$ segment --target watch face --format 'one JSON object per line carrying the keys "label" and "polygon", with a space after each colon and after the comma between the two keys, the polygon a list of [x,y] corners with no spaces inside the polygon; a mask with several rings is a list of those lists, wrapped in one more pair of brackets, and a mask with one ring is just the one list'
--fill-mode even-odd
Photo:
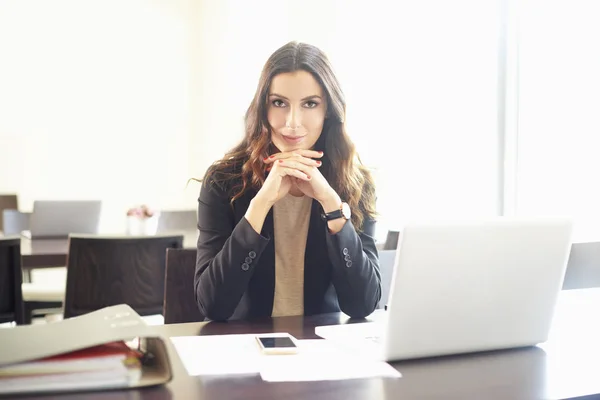
{"label": "watch face", "polygon": [[348,220],[349,219],[351,218],[351,211],[349,205],[343,201],[341,209],[343,217]]}

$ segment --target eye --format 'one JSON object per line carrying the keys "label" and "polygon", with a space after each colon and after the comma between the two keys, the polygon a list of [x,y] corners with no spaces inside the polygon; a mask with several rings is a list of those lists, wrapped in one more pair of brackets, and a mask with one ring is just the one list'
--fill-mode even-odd
{"label": "eye", "polygon": [[318,106],[319,104],[318,102],[312,101],[308,101],[303,105],[307,108],[314,108]]}
{"label": "eye", "polygon": [[273,106],[278,107],[280,108],[285,107],[285,103],[282,100],[276,99],[277,100],[273,100],[272,103]]}

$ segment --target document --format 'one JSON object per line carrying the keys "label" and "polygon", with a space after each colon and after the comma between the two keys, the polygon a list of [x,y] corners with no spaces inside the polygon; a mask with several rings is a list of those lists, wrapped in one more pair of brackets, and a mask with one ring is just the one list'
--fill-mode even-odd
{"label": "document", "polygon": [[189,375],[195,376],[206,375],[258,374],[261,354],[254,335],[211,335],[207,336],[193,336],[171,337],[171,340]]}
{"label": "document", "polygon": [[261,364],[260,375],[264,381],[275,382],[310,381],[339,380],[366,378],[398,378],[402,375],[394,368],[385,362],[362,358],[351,353],[340,349],[327,340],[319,339],[315,340],[298,340],[299,348],[298,354],[281,356],[264,356]]}
{"label": "document", "polygon": [[182,337],[172,337],[171,339],[188,373],[194,376],[259,374],[263,380],[272,382],[313,381],[351,379],[377,377],[399,378],[401,374],[387,363],[364,358],[343,350],[326,340],[297,340],[298,353],[285,355],[266,355],[261,352],[255,334],[239,335],[192,336]]}

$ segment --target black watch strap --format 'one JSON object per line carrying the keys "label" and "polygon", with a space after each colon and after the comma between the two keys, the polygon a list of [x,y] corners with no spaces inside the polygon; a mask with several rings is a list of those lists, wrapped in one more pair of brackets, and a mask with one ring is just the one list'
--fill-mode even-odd
{"label": "black watch strap", "polygon": [[340,209],[327,213],[321,213],[321,218],[325,221],[335,220],[336,219],[343,218],[343,214],[341,209]]}

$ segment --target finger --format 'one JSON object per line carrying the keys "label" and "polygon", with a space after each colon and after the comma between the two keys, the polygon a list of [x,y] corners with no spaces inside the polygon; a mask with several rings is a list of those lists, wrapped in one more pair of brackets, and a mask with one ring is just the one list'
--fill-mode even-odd
{"label": "finger", "polygon": [[305,157],[312,158],[319,158],[323,157],[324,153],[321,151],[311,150],[305,149],[295,150],[294,152],[299,154]]}
{"label": "finger", "polygon": [[289,153],[285,153],[287,154],[277,157],[276,157],[271,160],[265,161],[265,163],[270,164],[276,161],[280,161],[287,160],[298,162],[306,165],[312,167],[320,167],[323,163],[319,160],[315,160],[311,158],[308,158],[299,154]]}
{"label": "finger", "polygon": [[287,176],[298,178],[304,181],[310,181],[312,177],[308,174],[304,172],[294,168],[280,167],[281,168],[277,168],[277,170],[278,174],[282,177]]}
{"label": "finger", "polygon": [[312,170],[314,167],[314,165],[307,165],[295,159],[292,160],[290,159],[286,160],[278,160],[276,164],[277,165],[282,166],[287,168],[291,168],[299,170],[310,176],[312,174]]}
{"label": "finger", "polygon": [[307,159],[320,158],[323,156],[323,152],[311,150],[304,150],[300,149],[292,152],[284,152],[276,153],[268,157],[263,160],[266,164],[280,159],[287,159],[300,156]]}

